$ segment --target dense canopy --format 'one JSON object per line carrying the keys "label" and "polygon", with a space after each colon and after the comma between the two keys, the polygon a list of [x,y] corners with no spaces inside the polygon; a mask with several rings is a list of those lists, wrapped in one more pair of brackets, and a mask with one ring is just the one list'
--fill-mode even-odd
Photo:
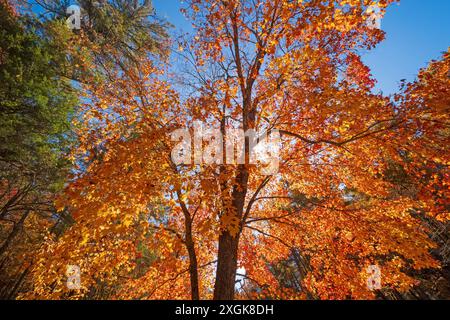
{"label": "dense canopy", "polygon": [[[71,84],[80,101],[71,120],[70,137],[72,144],[64,159],[70,160],[70,173],[62,190],[54,193],[54,214],[46,223],[62,225],[60,217],[68,217],[62,228],[38,229],[42,238],[30,264],[27,290],[20,291],[20,299],[365,299],[386,298],[393,293],[406,294],[424,286],[423,272],[440,272],[449,254],[440,249],[448,238],[449,137],[450,79],[450,51],[418,72],[416,81],[404,84],[395,95],[387,96],[374,90],[375,80],[361,58],[362,52],[373,49],[385,37],[374,21],[395,1],[343,0],[327,1],[249,0],[188,0],[182,11],[194,25],[195,34],[164,40],[166,25],[153,22],[128,29],[126,18],[113,29],[109,20],[74,33],[56,32],[59,38],[68,36],[73,46],[64,47],[66,59],[78,61]],[[27,93],[45,106],[16,120],[18,126],[29,126],[59,98],[70,104],[62,89],[52,87],[54,76],[46,81],[21,80],[14,90]],[[275,161],[269,171],[264,157],[252,162],[251,137],[242,139],[242,163],[224,153],[234,130],[276,135],[277,141],[263,147],[262,153]],[[82,275],[79,289],[66,282],[73,267]],[[111,8],[122,14],[134,9],[120,1],[111,1]],[[181,149],[175,133],[181,130],[190,137]],[[175,162],[174,151],[187,152],[187,162]],[[54,131],[36,133],[48,142]],[[438,228],[445,228],[439,239],[433,236]],[[38,65],[43,54],[39,51],[33,59]],[[15,91],[0,92],[2,100]],[[30,108],[26,101],[20,101],[21,108]],[[124,45],[134,39],[137,47]],[[54,18],[40,23],[56,24]],[[9,140],[17,149],[23,144]],[[102,26],[114,33],[102,33]],[[40,99],[49,93],[53,99]],[[152,6],[146,0],[142,7]]]}

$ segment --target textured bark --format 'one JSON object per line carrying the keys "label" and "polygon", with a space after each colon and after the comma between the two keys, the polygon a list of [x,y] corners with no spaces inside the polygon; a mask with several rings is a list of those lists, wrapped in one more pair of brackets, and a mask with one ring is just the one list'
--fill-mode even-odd
{"label": "textured bark", "polygon": [[24,282],[25,278],[28,274],[30,267],[27,267],[21,274],[17,281],[16,282],[9,295],[6,299],[11,300],[15,298],[20,289]]}
{"label": "textured bark", "polygon": [[[198,267],[198,263],[196,254],[195,249],[195,244],[192,235],[192,227],[193,219],[185,203],[179,199],[181,208],[183,212],[185,220],[185,244],[188,251],[189,259],[189,269],[191,289],[191,300],[199,300],[200,298],[199,290]],[[181,191],[177,191],[178,197],[181,200]]]}
{"label": "textured bark", "polygon": [[234,300],[236,274],[238,255],[238,251],[240,232],[242,229],[242,225],[243,211],[245,199],[247,192],[247,186],[249,175],[248,171],[244,165],[241,165],[236,180],[236,184],[232,194],[234,213],[241,221],[241,229],[237,235],[233,237],[228,231],[224,231],[219,237],[217,268],[216,278],[214,290],[214,300]]}
{"label": "textured bark", "polygon": [[228,232],[224,232],[219,238],[218,259],[216,279],[214,293],[214,300],[232,300],[234,299],[237,262],[239,237],[232,237]]}
{"label": "textured bark", "polygon": [[191,300],[200,300],[199,290],[198,267],[197,257],[196,255],[194,242],[192,236],[192,222],[190,218],[185,220],[186,234],[186,246],[188,251],[190,264],[189,265],[190,278],[191,286]]}
{"label": "textured bark", "polygon": [[16,223],[15,224],[11,232],[8,237],[1,246],[0,249],[0,257],[6,251],[11,243],[15,238],[21,229],[22,229],[24,222],[28,216],[30,212],[31,211],[26,211],[22,216],[20,220]]}

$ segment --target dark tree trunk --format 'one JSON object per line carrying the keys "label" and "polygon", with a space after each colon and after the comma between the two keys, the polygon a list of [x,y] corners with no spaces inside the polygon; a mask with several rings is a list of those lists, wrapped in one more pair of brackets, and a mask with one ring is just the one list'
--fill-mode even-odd
{"label": "dark tree trunk", "polygon": [[6,251],[11,243],[22,228],[24,223],[30,212],[31,211],[26,211],[22,216],[20,220],[15,224],[12,231],[11,232],[8,237],[1,246],[0,249],[0,257]]}
{"label": "dark tree trunk", "polygon": [[234,236],[228,231],[224,231],[219,237],[217,261],[217,270],[214,291],[214,300],[234,300],[236,275],[238,255],[238,250],[240,234],[242,229],[243,221],[243,211],[247,189],[248,178],[249,176],[248,171],[244,165],[241,165],[236,180],[237,183],[234,188],[232,194],[233,212],[241,222],[240,229],[238,233]]}
{"label": "dark tree trunk", "polygon": [[9,300],[15,299],[17,294],[19,291],[29,271],[30,267],[27,267],[21,274],[19,278],[16,282],[9,295],[7,298]]}
{"label": "dark tree trunk", "polygon": [[239,237],[233,237],[229,232],[225,232],[219,236],[218,260],[214,295],[214,300],[234,300],[235,284],[237,265],[238,249]]}
{"label": "dark tree trunk", "polygon": [[188,251],[189,257],[189,267],[191,287],[191,300],[200,300],[199,290],[198,269],[198,265],[194,242],[192,236],[192,223],[191,219],[186,219],[185,225],[186,227],[186,246]]}
{"label": "dark tree trunk", "polygon": [[180,191],[177,191],[178,198],[180,199],[180,205],[184,215],[185,219],[185,244],[188,252],[189,258],[189,269],[191,289],[191,300],[200,300],[199,288],[198,269],[198,263],[196,254],[195,249],[195,245],[194,240],[192,236],[192,229],[193,219],[185,203],[181,200],[182,196]]}

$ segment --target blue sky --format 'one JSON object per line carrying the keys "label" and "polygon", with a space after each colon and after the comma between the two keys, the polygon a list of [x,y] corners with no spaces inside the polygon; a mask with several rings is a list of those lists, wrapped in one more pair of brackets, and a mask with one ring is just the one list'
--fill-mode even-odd
{"label": "blue sky", "polygon": [[[401,79],[412,81],[415,77],[419,69],[426,66],[430,60],[439,58],[443,52],[450,46],[450,0],[403,0],[398,4],[394,4],[389,8],[385,17],[382,22],[382,28],[386,33],[386,40],[373,50],[363,55],[364,60],[371,68],[374,76],[378,82],[376,89],[383,91],[386,95],[397,91]],[[179,11],[181,4],[180,0],[153,0],[157,13],[176,26],[177,30],[190,31],[190,24]]]}

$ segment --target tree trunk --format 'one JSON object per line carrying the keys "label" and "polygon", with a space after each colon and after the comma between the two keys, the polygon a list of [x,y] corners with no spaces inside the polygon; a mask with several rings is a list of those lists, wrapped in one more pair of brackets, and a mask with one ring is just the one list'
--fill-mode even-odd
{"label": "tree trunk", "polygon": [[1,246],[0,249],[0,257],[6,251],[11,243],[22,228],[24,223],[30,212],[29,210],[23,214],[21,218],[14,226],[11,232],[8,237]]}
{"label": "tree trunk", "polygon": [[177,193],[180,205],[185,218],[185,244],[188,252],[189,258],[189,267],[191,290],[191,300],[200,300],[199,288],[198,269],[198,263],[196,254],[195,249],[195,245],[194,240],[192,236],[192,229],[193,219],[185,203],[181,200],[182,198],[181,192],[178,189]]}
{"label": "tree trunk", "polygon": [[188,251],[189,257],[189,267],[191,287],[191,300],[200,300],[199,290],[198,269],[198,264],[196,255],[194,242],[192,236],[192,223],[191,219],[186,219],[185,223],[186,231],[186,246]]}
{"label": "tree trunk", "polygon": [[19,278],[16,282],[9,295],[6,300],[10,300],[15,299],[18,292],[23,284],[24,281],[29,271],[30,267],[27,267],[22,273]]}
{"label": "tree trunk", "polygon": [[234,186],[232,195],[233,211],[241,222],[240,229],[236,236],[231,235],[229,231],[225,231],[219,236],[219,240],[217,260],[217,268],[214,292],[214,300],[234,300],[236,275],[238,255],[238,250],[240,234],[242,229],[243,221],[242,222],[244,205],[247,192],[247,186],[249,175],[248,171],[244,165],[239,166],[239,172],[236,178],[236,185]]}
{"label": "tree trunk", "polygon": [[214,300],[234,300],[235,284],[237,265],[239,236],[233,237],[229,232],[225,232],[219,236],[218,260],[214,295]]}

